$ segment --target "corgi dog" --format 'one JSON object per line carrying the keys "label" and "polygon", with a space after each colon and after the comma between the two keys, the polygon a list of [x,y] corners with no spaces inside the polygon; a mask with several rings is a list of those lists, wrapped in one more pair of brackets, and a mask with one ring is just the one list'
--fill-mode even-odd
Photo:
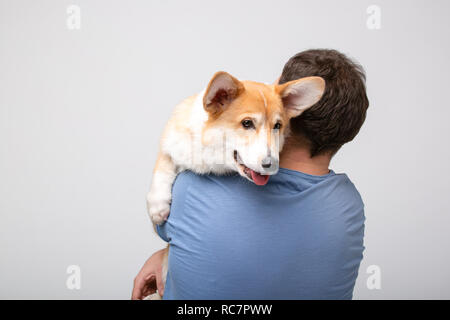
{"label": "corgi dog", "polygon": [[214,74],[205,90],[183,101],[176,107],[165,128],[161,139],[159,152],[153,174],[151,186],[147,198],[148,212],[154,224],[160,224],[166,220],[170,211],[172,185],[178,173],[185,170],[190,170],[199,174],[225,174],[231,172],[237,172],[243,177],[258,185],[265,185],[270,176],[278,172],[279,155],[284,143],[285,136],[288,132],[289,119],[300,115],[305,110],[315,104],[322,96],[325,89],[325,81],[320,77],[308,77],[278,85],[271,85],[249,81],[240,81],[228,73],[221,71]]}
{"label": "corgi dog", "polygon": [[[319,101],[325,89],[325,81],[320,77],[308,77],[288,82],[280,85],[276,84],[271,85],[250,81],[240,81],[228,73],[221,71],[214,74],[206,88],[200,93],[184,100],[176,107],[165,128],[160,143],[160,149],[154,170],[151,186],[147,198],[148,211],[154,225],[163,223],[168,217],[170,210],[172,185],[178,173],[184,170],[190,170],[199,174],[223,174],[235,172],[257,185],[264,185],[268,182],[270,175],[277,173],[279,166],[279,154],[283,146],[285,137],[288,133],[289,120],[300,115],[304,111]],[[163,267],[163,276],[164,282],[167,271],[167,251]],[[157,293],[152,299],[160,299]]]}

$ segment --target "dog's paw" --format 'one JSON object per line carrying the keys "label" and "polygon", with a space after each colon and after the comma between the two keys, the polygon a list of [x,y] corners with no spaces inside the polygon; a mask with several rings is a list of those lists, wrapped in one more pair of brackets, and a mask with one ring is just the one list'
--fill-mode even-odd
{"label": "dog's paw", "polygon": [[159,225],[166,221],[168,216],[169,216],[170,210],[170,203],[167,201],[159,201],[152,200],[148,201],[148,211],[152,222]]}

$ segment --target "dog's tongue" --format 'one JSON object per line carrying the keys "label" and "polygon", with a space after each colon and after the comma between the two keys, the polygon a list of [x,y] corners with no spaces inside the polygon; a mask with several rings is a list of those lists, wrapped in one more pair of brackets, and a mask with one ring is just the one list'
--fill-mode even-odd
{"label": "dog's tongue", "polygon": [[268,181],[270,176],[268,175],[262,175],[252,170],[251,171],[251,175],[252,179],[255,184],[260,186],[265,185]]}

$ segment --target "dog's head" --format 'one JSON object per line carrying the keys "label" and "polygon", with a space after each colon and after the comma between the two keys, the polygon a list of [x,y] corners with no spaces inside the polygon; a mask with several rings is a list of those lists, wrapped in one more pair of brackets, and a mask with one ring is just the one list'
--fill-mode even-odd
{"label": "dog's head", "polygon": [[210,81],[203,97],[203,105],[208,114],[207,128],[219,128],[224,135],[226,155],[226,161],[232,163],[232,167],[241,175],[258,185],[263,185],[267,183],[269,176],[276,173],[279,167],[279,154],[282,148],[287,127],[291,118],[299,116],[302,112],[316,103],[322,96],[325,89],[325,81],[319,77],[309,77],[288,82],[281,85],[270,85],[248,81],[240,81],[225,72],[217,72]]}

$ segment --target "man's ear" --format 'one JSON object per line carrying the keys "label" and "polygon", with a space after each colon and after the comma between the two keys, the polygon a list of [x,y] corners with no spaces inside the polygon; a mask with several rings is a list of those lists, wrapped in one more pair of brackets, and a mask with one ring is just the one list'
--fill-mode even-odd
{"label": "man's ear", "polygon": [[321,98],[325,90],[325,82],[323,78],[319,77],[307,77],[292,81],[276,86],[276,92],[281,96],[285,110],[290,118],[299,116],[304,111],[318,102]]}
{"label": "man's ear", "polygon": [[239,95],[244,91],[244,87],[242,83],[238,80],[229,74],[220,70],[219,72],[215,73],[213,77],[210,81],[204,95],[203,99],[204,109],[208,112],[212,114],[217,114],[221,112]]}

